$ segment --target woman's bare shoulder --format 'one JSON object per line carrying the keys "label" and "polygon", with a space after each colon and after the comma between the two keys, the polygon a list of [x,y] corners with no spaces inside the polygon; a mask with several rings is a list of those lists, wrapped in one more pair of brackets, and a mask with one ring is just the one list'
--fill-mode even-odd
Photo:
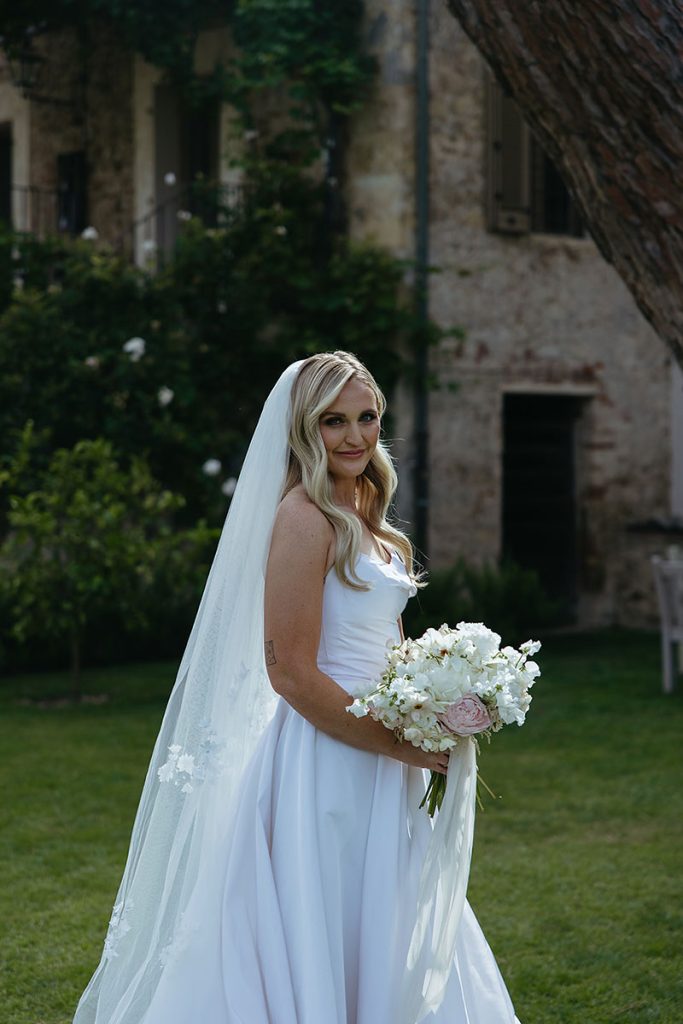
{"label": "woman's bare shoulder", "polygon": [[327,518],[301,487],[294,487],[282,500],[277,511],[273,533],[273,540],[281,543],[321,547],[326,550],[334,537],[334,529]]}

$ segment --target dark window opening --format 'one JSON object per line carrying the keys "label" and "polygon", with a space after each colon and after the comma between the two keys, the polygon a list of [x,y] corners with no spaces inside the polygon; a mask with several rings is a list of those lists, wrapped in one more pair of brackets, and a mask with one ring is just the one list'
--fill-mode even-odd
{"label": "dark window opening", "polygon": [[578,565],[575,446],[576,425],[584,400],[573,396],[516,394],[504,396],[503,488],[502,509],[502,554],[524,567],[536,570],[548,595],[559,602],[567,618],[572,618],[576,610]]}
{"label": "dark window opening", "polygon": [[156,225],[156,243],[162,253],[171,251],[178,235],[182,218],[186,212],[201,217],[207,226],[214,226],[216,221],[216,189],[219,167],[219,103],[212,101],[193,107],[184,106],[175,90],[169,85],[158,85],[155,90],[155,187],[157,202]]}
{"label": "dark window opening", "polygon": [[584,233],[582,222],[577,209],[563,180],[555,165],[532,136],[530,141],[531,149],[531,230],[538,233],[561,234],[581,237]]}
{"label": "dark window opening", "polygon": [[0,222],[8,227],[12,227],[12,128],[11,123],[2,123],[0,127]]}
{"label": "dark window opening", "polygon": [[81,233],[87,225],[87,176],[85,151],[58,154],[58,208],[57,215],[59,231],[73,236]]}
{"label": "dark window opening", "polygon": [[182,181],[190,185],[190,208],[193,213],[202,214],[202,186],[215,187],[218,176],[218,105],[214,102],[208,102],[201,107],[181,112],[182,157],[181,168]]}

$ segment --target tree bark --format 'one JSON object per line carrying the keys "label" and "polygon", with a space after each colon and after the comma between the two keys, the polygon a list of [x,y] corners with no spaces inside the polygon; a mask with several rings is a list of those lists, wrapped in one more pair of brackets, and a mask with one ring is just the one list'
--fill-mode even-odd
{"label": "tree bark", "polygon": [[557,165],[601,253],[615,267],[650,322],[683,367],[683,6],[679,0],[446,0],[450,8],[504,87],[508,88],[542,146]]}
{"label": "tree bark", "polygon": [[70,637],[71,669],[71,697],[74,702],[79,703],[82,699],[81,676],[81,640],[79,634],[75,633]]}

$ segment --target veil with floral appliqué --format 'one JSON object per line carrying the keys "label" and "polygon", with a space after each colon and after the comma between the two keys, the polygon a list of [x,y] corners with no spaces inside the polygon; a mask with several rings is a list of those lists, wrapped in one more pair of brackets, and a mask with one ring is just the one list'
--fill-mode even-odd
{"label": "veil with floral appliqu\u00e9", "polygon": [[263,606],[265,571],[273,524],[285,481],[288,459],[291,390],[303,361],[288,366],[268,396],[250,444],[150,762],[133,829],[127,861],[109,925],[101,960],[78,1005],[73,1024],[141,1024],[175,952],[187,939],[187,908],[201,900],[202,879],[216,877],[211,869],[230,842],[241,779],[263,731],[273,713],[277,699],[268,681],[263,650]]}

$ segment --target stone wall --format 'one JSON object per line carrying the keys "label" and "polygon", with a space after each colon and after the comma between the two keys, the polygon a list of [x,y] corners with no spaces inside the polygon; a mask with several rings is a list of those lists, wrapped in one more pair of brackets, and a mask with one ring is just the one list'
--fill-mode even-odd
{"label": "stone wall", "polygon": [[[28,185],[30,174],[30,104],[20,92],[13,86],[9,65],[0,51],[0,124],[11,125],[12,146],[11,163],[11,180],[14,185],[24,186]],[[16,189],[11,197],[11,209],[12,223],[18,228],[28,228],[28,207],[25,191]]]}
{"label": "stone wall", "polygon": [[[108,31],[95,32],[86,44],[70,31],[60,31],[37,39],[36,47],[46,58],[35,92],[39,98],[30,100],[29,164],[22,179],[16,176],[13,184],[32,188],[33,192],[24,205],[23,215],[17,218],[18,226],[43,234],[56,231],[57,158],[59,154],[82,151],[87,154],[88,188],[88,222],[99,230],[100,237],[116,246],[130,249],[133,208],[131,87],[132,58]],[[0,119],[3,114],[0,100]]]}
{"label": "stone wall", "polygon": [[365,44],[377,61],[377,73],[365,106],[353,119],[347,156],[348,177],[346,199],[349,209],[351,237],[369,239],[387,247],[400,257],[411,257],[413,253],[414,219],[414,191],[415,15],[412,5],[398,0],[366,0],[365,27]]}
{"label": "stone wall", "polygon": [[[462,555],[479,563],[499,558],[501,546],[502,407],[506,392],[569,395],[581,399],[576,457],[579,534],[579,621],[586,626],[604,623],[653,624],[656,615],[648,554],[666,545],[626,530],[632,521],[667,515],[670,509],[670,363],[666,350],[639,313],[626,288],[589,239],[547,235],[503,236],[487,232],[485,217],[485,69],[481,59],[441,0],[431,4],[430,101],[431,110],[430,255],[439,272],[431,276],[430,314],[442,327],[462,326],[466,340],[444,340],[432,357],[432,368],[441,385],[430,397],[430,555],[433,568],[445,565]],[[367,0],[366,32],[379,63],[378,81],[366,107],[355,121],[349,155],[349,203],[353,235],[375,239],[403,257],[414,253],[415,107],[415,11],[412,3]],[[408,440],[412,432],[412,402],[408,387],[395,399],[397,435]],[[410,476],[411,444],[397,444],[404,480]],[[400,507],[409,519],[410,494],[404,483]]]}
{"label": "stone wall", "polygon": [[132,244],[133,201],[134,197],[133,178],[132,78],[133,70],[133,56],[118,45],[117,40],[102,33],[95,41],[89,63],[87,90],[87,122],[89,165],[90,222],[109,240],[130,252]]}
{"label": "stone wall", "polygon": [[[377,62],[377,72],[365,105],[352,119],[346,162],[345,196],[351,237],[356,240],[368,240],[385,247],[401,259],[411,259],[414,254],[415,218],[415,13],[413,5],[402,0],[365,0],[364,43]],[[410,384],[405,384],[391,397],[392,451],[399,463],[398,509],[406,520],[411,519],[413,446],[413,398]],[[412,271],[406,271],[406,290],[412,286]],[[381,383],[380,367],[377,372]]]}
{"label": "stone wall", "polygon": [[485,69],[479,55],[440,0],[432,5],[431,104],[431,252],[441,272],[432,279],[431,313],[442,325],[457,324],[466,330],[465,342],[442,342],[433,366],[442,382],[458,383],[458,391],[438,391],[431,404],[431,448],[432,470],[431,550],[435,564],[445,564],[461,553],[485,560],[499,556],[501,533],[502,398],[507,390],[583,396],[576,455],[579,524],[579,620],[585,624],[651,622],[654,605],[647,544],[626,529],[630,522],[668,514],[670,498],[670,359],[613,269],[603,260],[591,240],[549,235],[504,236],[487,232],[484,213]]}

